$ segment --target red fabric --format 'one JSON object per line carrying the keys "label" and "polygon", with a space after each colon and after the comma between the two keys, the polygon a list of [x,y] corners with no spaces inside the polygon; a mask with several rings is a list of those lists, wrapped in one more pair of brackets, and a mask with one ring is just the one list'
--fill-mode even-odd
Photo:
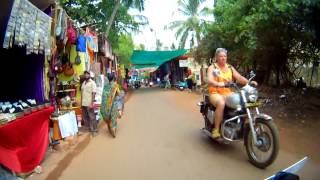
{"label": "red fabric", "polygon": [[19,173],[28,172],[32,171],[36,166],[40,164],[46,152],[48,145],[49,137],[48,139],[49,131],[49,118],[54,109],[55,108],[51,107],[33,113],[25,116],[16,120],[5,125],[0,127],[0,164],[1,164],[14,171]]}

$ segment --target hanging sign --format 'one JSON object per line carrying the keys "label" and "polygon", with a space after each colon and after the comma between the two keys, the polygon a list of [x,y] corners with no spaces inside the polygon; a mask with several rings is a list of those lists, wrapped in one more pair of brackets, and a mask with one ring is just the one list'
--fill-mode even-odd
{"label": "hanging sign", "polygon": [[188,67],[188,60],[179,60],[179,67]]}

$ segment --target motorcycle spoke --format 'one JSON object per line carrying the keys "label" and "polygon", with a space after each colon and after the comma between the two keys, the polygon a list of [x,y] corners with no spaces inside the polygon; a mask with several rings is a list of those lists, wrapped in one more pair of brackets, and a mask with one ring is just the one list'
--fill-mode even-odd
{"label": "motorcycle spoke", "polygon": [[263,136],[269,136],[267,137],[263,137],[268,139],[263,141],[269,141],[263,143],[269,143],[265,146],[269,146],[266,152],[255,145],[252,134],[250,132],[249,139],[250,143],[251,141],[251,148],[250,148],[252,152],[251,152],[253,156],[257,161],[262,162],[269,158],[272,152],[271,150],[274,148],[273,145],[273,140],[271,136],[272,136],[271,130],[269,128],[265,128],[263,124],[256,124],[255,130],[256,130],[257,135],[258,139],[262,137]]}
{"label": "motorcycle spoke", "polygon": [[264,128],[261,124],[260,127],[261,132],[266,132],[264,129]]}

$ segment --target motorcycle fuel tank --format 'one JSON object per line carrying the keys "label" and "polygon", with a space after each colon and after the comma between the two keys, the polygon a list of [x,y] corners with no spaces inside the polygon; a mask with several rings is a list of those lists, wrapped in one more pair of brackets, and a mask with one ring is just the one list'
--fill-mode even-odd
{"label": "motorcycle fuel tank", "polygon": [[240,94],[236,93],[234,93],[232,94],[227,96],[226,99],[226,106],[230,108],[235,109],[241,108],[241,99]]}

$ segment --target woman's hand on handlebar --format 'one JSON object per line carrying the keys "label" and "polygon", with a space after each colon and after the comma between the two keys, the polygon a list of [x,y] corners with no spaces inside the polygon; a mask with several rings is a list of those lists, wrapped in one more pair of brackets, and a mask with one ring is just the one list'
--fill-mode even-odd
{"label": "woman's hand on handlebar", "polygon": [[227,88],[230,87],[234,87],[235,85],[236,84],[232,81],[228,81],[230,82],[219,82],[214,86],[219,87],[223,87]]}
{"label": "woman's hand on handlebar", "polygon": [[250,84],[252,86],[257,87],[258,85],[259,84],[255,81],[251,81]]}
{"label": "woman's hand on handlebar", "polygon": [[236,85],[233,81],[229,81],[229,82],[224,83],[224,87],[228,87],[226,88],[231,87],[235,87]]}

